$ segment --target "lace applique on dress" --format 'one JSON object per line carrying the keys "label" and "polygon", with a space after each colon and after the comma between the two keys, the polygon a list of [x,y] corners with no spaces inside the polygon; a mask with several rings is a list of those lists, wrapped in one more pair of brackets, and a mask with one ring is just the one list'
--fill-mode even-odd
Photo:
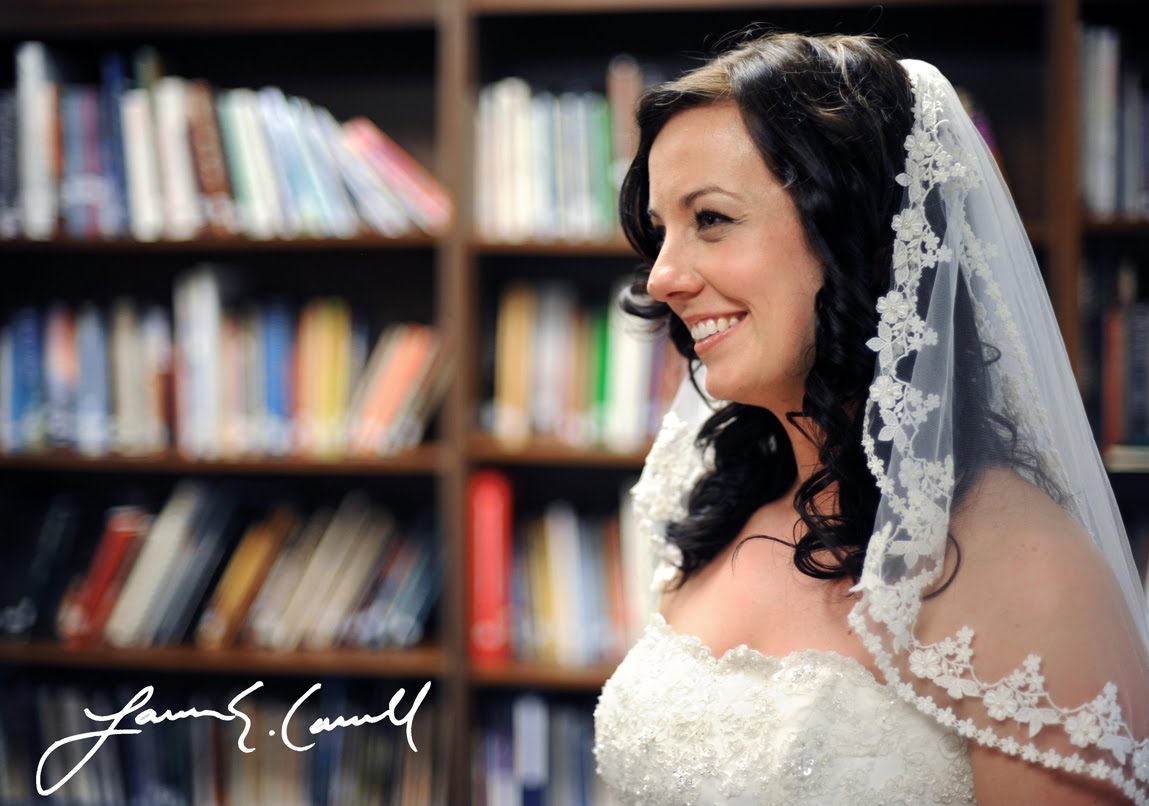
{"label": "lace applique on dress", "polygon": [[623,803],[668,806],[692,804],[945,804],[973,802],[973,785],[966,741],[944,729],[896,697],[855,660],[830,651],[806,650],[775,659],[742,645],[716,659],[699,638],[675,632],[657,612],[644,633],[604,688],[595,711],[597,771]]}
{"label": "lace applique on dress", "polygon": [[681,549],[666,540],[665,530],[668,523],[683,518],[687,513],[689,496],[696,482],[708,469],[701,451],[694,444],[696,430],[675,412],[671,411],[664,416],[660,431],[649,453],[639,480],[632,489],[635,516],[638,532],[651,542],[656,565],[651,588],[660,592],[678,576],[682,560]]}

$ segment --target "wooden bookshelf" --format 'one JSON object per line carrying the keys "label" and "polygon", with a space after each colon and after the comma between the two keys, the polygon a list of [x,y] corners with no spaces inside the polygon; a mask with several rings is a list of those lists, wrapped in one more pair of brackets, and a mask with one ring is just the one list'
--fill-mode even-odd
{"label": "wooden bookshelf", "polygon": [[556,441],[535,439],[521,447],[510,447],[490,437],[484,436],[473,436],[469,442],[468,457],[472,463],[511,465],[641,470],[648,447],[639,451],[616,452],[604,449],[581,449]]}
{"label": "wooden bookshelf", "polygon": [[1126,217],[1098,218],[1084,214],[1084,230],[1086,235],[1093,236],[1149,236],[1149,217],[1133,218]]}
{"label": "wooden bookshelf", "polygon": [[634,257],[634,251],[625,240],[602,241],[504,242],[485,241],[480,239],[474,239],[470,245],[471,251],[478,257],[499,256],[558,257]]}
{"label": "wooden bookshelf", "polygon": [[151,473],[169,475],[223,475],[227,474],[262,475],[428,475],[436,473],[442,467],[443,449],[440,445],[425,444],[393,457],[377,458],[333,458],[329,460],[301,457],[265,458],[261,457],[208,460],[189,459],[173,451],[158,455],[85,457],[69,452],[59,452],[31,455],[0,455],[0,471],[92,473]]}
{"label": "wooden bookshelf", "polygon": [[135,32],[147,33],[194,32],[210,33],[279,30],[337,30],[355,28],[430,27],[435,21],[434,6],[421,0],[388,0],[382,3],[363,0],[326,0],[322,4],[303,0],[250,0],[246,3],[227,0],[187,0],[159,4],[143,0],[44,0],[36,3],[5,3],[0,6],[0,32],[23,36],[31,34],[81,34],[109,36]]}
{"label": "wooden bookshelf", "polygon": [[246,648],[206,650],[188,646],[129,648],[100,647],[71,649],[51,643],[23,643],[0,641],[0,664],[31,666],[176,672],[188,672],[220,674],[329,675],[370,677],[444,677],[450,670],[447,653],[439,646],[421,646],[408,649],[364,650],[341,649],[282,652]]}
{"label": "wooden bookshelf", "polygon": [[360,235],[344,239],[311,238],[258,240],[237,237],[228,239],[200,238],[185,240],[159,240],[155,241],[56,239],[42,241],[22,239],[0,240],[0,254],[76,253],[81,254],[104,253],[168,253],[205,252],[217,254],[253,252],[290,252],[301,251],[324,252],[352,251],[429,250],[436,247],[438,240],[424,234],[392,238],[373,235]]}
{"label": "wooden bookshelf", "polygon": [[582,691],[590,693],[598,691],[615,670],[617,664],[601,664],[589,667],[570,667],[522,661],[512,661],[499,664],[487,663],[472,666],[470,673],[472,685],[485,688],[542,688],[555,691]]}

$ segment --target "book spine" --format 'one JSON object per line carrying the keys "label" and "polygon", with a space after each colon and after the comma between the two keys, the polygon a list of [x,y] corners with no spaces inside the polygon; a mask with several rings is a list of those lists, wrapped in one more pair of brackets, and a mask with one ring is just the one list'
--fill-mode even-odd
{"label": "book spine", "polygon": [[511,656],[511,616],[510,585],[513,520],[513,492],[509,478],[496,471],[480,471],[471,477],[467,496],[471,572],[471,614],[468,640],[472,657],[476,660],[503,661]]}
{"label": "book spine", "polygon": [[128,234],[128,192],[121,111],[121,99],[126,88],[127,78],[123,58],[119,53],[110,53],[101,60],[100,117],[101,164],[106,181],[107,194],[99,212],[99,231],[104,238],[118,238]]}
{"label": "book spine", "polygon": [[0,239],[10,239],[18,236],[20,231],[20,189],[18,176],[17,127],[17,107],[15,91],[8,89],[0,89]]}
{"label": "book spine", "polygon": [[232,196],[211,87],[204,81],[193,81],[188,84],[187,95],[189,137],[201,207],[205,214],[207,230],[213,237],[224,238],[229,237],[237,231],[235,208]]}

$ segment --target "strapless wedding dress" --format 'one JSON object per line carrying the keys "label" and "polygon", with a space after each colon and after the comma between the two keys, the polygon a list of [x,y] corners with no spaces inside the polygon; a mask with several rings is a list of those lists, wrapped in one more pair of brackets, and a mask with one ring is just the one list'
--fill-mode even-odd
{"label": "strapless wedding dress", "polygon": [[656,806],[782,804],[914,804],[974,803],[967,742],[899,699],[856,660],[831,651],[805,650],[775,658],[741,645],[716,658],[699,638],[677,632],[656,611],[645,631],[604,686],[595,710],[595,752],[598,774],[619,803]]}

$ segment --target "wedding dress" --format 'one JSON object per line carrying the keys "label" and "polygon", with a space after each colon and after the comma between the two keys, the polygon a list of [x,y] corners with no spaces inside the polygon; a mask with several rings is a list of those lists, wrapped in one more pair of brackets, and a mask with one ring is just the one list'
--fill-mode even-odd
{"label": "wedding dress", "polygon": [[645,632],[604,687],[595,712],[597,771],[620,803],[656,806],[795,804],[973,804],[973,783],[966,740],[895,696],[856,660],[828,650],[803,650],[777,659],[740,644],[717,659],[698,637],[677,632],[656,611]]}
{"label": "wedding dress", "polygon": [[[700,638],[678,633],[657,613],[603,689],[595,711],[597,772],[619,801],[629,804],[913,804],[974,802],[969,750],[973,743],[1034,765],[1107,784],[1141,806],[1149,805],[1149,618],[1121,517],[1080,399],[1032,247],[1001,175],[950,83],[931,64],[903,59],[914,94],[914,124],[906,139],[903,205],[890,224],[895,231],[890,290],[878,301],[879,331],[866,345],[878,355],[875,376],[865,403],[862,444],[880,499],[849,623],[879,669],[880,681],[854,658],[810,649],[775,659],[742,645],[716,658]],[[1020,535],[1015,528],[1000,534],[993,547],[1036,546],[1022,561],[1000,552],[989,568],[1049,571],[1046,581],[985,590],[985,596],[929,594],[942,580],[955,505],[957,450],[981,450],[955,427],[968,401],[1002,413],[1035,466],[1019,463],[1013,470],[1035,489],[1046,490],[1076,526]],[[633,491],[636,527],[664,553],[655,586],[672,581],[683,555],[665,536],[666,524],[685,518],[690,491],[712,463],[693,439],[712,407],[685,381]],[[957,355],[985,355],[986,342],[994,347],[980,382],[954,376]],[[957,315],[958,288],[971,302],[976,328]]]}

